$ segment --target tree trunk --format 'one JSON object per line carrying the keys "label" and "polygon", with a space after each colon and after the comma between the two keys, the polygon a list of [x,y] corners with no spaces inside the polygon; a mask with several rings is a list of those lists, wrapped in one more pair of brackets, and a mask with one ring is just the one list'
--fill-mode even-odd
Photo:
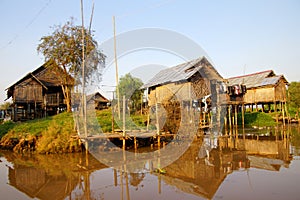
{"label": "tree trunk", "polygon": [[64,94],[65,101],[67,108],[67,112],[71,112],[71,97],[70,90],[69,86],[62,85],[61,88],[62,86],[63,96]]}

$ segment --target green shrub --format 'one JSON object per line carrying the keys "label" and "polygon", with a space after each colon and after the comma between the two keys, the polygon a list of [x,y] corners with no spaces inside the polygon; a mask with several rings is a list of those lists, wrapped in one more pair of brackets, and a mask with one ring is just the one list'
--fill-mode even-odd
{"label": "green shrub", "polygon": [[[260,112],[255,112],[251,113],[245,113],[244,118],[245,125],[256,126],[262,127],[263,126],[275,126],[276,124],[275,120],[273,119],[271,115],[266,113]],[[241,126],[242,122],[242,115],[240,112],[238,115],[238,122]]]}

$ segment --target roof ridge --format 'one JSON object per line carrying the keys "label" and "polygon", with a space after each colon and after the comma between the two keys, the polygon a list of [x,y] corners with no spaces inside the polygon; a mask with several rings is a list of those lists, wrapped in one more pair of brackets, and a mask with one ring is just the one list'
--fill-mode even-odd
{"label": "roof ridge", "polygon": [[265,73],[270,72],[270,73],[274,71],[272,70],[266,70],[264,71],[258,72],[245,75],[238,76],[229,78],[227,79],[232,79],[241,78],[245,77],[252,76]]}

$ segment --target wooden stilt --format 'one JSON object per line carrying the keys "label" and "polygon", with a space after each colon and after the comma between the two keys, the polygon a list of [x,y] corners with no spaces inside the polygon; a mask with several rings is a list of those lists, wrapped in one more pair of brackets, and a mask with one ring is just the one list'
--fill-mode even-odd
{"label": "wooden stilt", "polygon": [[236,128],[238,124],[237,113],[237,105],[235,105],[235,122]]}
{"label": "wooden stilt", "polygon": [[283,123],[284,128],[286,124],[285,123],[285,115],[284,102],[281,103],[282,110],[283,122]]}
{"label": "wooden stilt", "polygon": [[244,107],[244,103],[242,103],[242,126],[244,130],[244,127],[245,123],[244,119],[244,115],[245,111]]}
{"label": "wooden stilt", "polygon": [[230,130],[232,130],[232,126],[231,113],[231,104],[228,108],[228,114],[229,124]]}

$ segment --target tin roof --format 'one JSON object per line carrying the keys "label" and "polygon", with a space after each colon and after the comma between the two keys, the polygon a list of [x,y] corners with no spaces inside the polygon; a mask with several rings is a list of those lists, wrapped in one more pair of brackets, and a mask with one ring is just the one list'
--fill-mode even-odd
{"label": "tin roof", "polygon": [[[217,79],[223,79],[220,75],[208,61],[204,56],[199,58],[198,58],[185,63],[180,64],[176,66],[162,70],[159,72],[151,79],[147,83],[142,86],[142,88],[147,88],[159,85],[164,85],[170,83],[178,82],[182,81],[186,81],[191,77],[197,72],[198,72],[203,76],[212,78]],[[207,69],[201,69],[205,66],[209,68]]]}
{"label": "tin roof", "polygon": [[283,78],[286,83],[288,83],[284,77],[283,75],[274,75],[276,74],[272,71],[274,70],[266,70],[268,71],[264,71],[256,73],[246,75],[242,76],[234,77],[228,79],[228,84],[229,86],[241,84],[246,85],[247,88],[254,88],[277,84],[280,79]]}

